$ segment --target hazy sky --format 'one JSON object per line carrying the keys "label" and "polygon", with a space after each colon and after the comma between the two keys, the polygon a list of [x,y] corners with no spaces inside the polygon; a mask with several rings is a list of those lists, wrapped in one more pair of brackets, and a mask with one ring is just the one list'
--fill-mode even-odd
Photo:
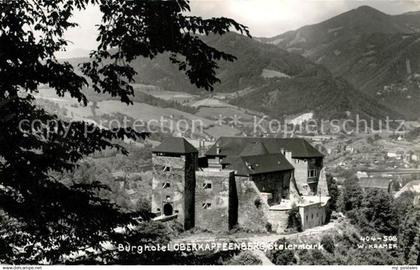
{"label": "hazy sky", "polygon": [[[241,23],[249,26],[252,35],[256,37],[269,37],[277,35],[287,31],[295,29],[305,25],[317,23],[339,14],[363,5],[368,5],[388,14],[398,14],[410,11],[416,11],[420,10],[420,0],[413,1],[403,0],[398,1],[390,0],[378,0],[374,1],[370,0],[191,0],[192,15],[199,15],[205,17],[217,17],[222,16],[232,18]],[[90,7],[86,10],[76,14],[73,20],[79,23],[79,27],[68,32],[66,38],[74,43],[69,48],[69,52],[59,56],[67,56],[74,54],[82,53],[82,51],[77,52],[78,49],[89,50],[96,46],[95,40],[96,32],[95,24],[100,23],[100,13],[96,7]]]}

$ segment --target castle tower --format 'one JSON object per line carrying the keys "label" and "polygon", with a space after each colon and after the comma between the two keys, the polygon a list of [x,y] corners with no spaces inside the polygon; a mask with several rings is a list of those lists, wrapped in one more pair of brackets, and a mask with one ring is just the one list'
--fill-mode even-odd
{"label": "castle tower", "polygon": [[161,144],[152,151],[153,155],[152,159],[153,165],[152,202],[152,212],[159,216],[176,218],[184,227],[184,229],[189,229],[195,226],[195,212],[194,208],[195,202],[195,198],[196,172],[198,164],[198,151],[187,141],[183,138],[168,138]]}

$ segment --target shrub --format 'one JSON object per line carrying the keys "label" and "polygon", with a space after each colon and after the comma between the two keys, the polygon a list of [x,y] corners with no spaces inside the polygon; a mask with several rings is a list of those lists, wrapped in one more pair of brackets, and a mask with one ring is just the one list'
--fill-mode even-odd
{"label": "shrub", "polygon": [[267,222],[265,227],[266,227],[267,232],[272,232],[272,224],[268,222]]}
{"label": "shrub", "polygon": [[262,261],[254,255],[248,251],[244,251],[237,255],[236,255],[224,264],[227,265],[261,265],[262,263]]}
{"label": "shrub", "polygon": [[303,231],[302,226],[302,222],[301,217],[299,212],[299,208],[297,206],[293,206],[291,210],[289,211],[288,220],[288,224],[287,228],[290,229],[294,229],[298,232],[302,232]]}
{"label": "shrub", "polygon": [[[297,261],[295,256],[294,251],[290,250],[280,249],[276,250],[273,250],[269,252],[268,252],[267,256],[274,264],[279,265],[290,265],[297,264]],[[277,241],[277,246],[283,245],[285,246],[289,244],[284,238]]]}
{"label": "shrub", "polygon": [[326,251],[332,254],[334,253],[335,247],[334,240],[332,236],[328,235],[324,235],[321,240],[321,243],[325,251]]}
{"label": "shrub", "polygon": [[256,208],[260,208],[262,204],[261,199],[260,198],[256,198],[254,201],[254,203],[256,207]]}
{"label": "shrub", "polygon": [[358,180],[355,176],[348,178],[344,181],[343,201],[342,210],[345,212],[360,208],[362,203],[363,197],[363,191],[359,184]]}

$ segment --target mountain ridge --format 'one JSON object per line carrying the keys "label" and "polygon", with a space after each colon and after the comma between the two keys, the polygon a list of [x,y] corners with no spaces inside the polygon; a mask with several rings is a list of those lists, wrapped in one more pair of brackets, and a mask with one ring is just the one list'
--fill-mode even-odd
{"label": "mountain ridge", "polygon": [[[252,89],[241,96],[233,96],[229,102],[245,108],[262,112],[274,117],[282,117],[286,115],[305,113],[312,110],[317,118],[326,118],[345,117],[347,110],[359,114],[364,118],[381,118],[397,116],[396,113],[368,98],[342,79],[336,79],[326,68],[311,61],[299,55],[282,50],[275,46],[263,43],[234,33],[221,36],[209,36],[204,38],[209,45],[236,56],[237,60],[233,62],[218,62],[217,76],[221,79],[221,83],[216,85],[214,94],[219,93],[234,93],[246,89]],[[152,60],[148,59],[137,59],[132,64],[138,73],[135,78],[137,83],[154,85],[166,90],[179,91],[198,94],[207,95],[210,94],[198,89],[189,82],[185,75],[179,71],[176,65],[171,64],[166,55],[162,55]],[[84,59],[77,59],[78,63]]]}
{"label": "mountain ridge", "polygon": [[420,117],[420,110],[414,101],[420,99],[420,48],[419,44],[420,38],[420,12],[389,15],[367,6],[363,6],[338,15],[323,22],[303,27],[274,37],[270,39],[260,39],[261,42],[274,44],[281,49],[300,54],[314,62],[325,66],[336,76],[343,77],[356,88],[376,99],[385,105],[401,113],[409,119]]}

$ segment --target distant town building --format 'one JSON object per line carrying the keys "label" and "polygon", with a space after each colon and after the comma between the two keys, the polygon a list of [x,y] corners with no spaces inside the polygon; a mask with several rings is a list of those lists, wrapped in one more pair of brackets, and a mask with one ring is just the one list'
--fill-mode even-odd
{"label": "distant town building", "polygon": [[402,158],[401,155],[396,152],[387,152],[386,155],[388,158],[393,158],[400,159]]}
{"label": "distant town building", "polygon": [[420,208],[420,181],[418,180],[414,181],[412,181],[406,184],[401,190],[396,193],[395,193],[394,197],[397,198],[401,196],[405,193],[407,192],[411,192],[414,193],[414,198],[413,203],[416,207]]}
{"label": "distant town building", "polygon": [[372,178],[366,177],[368,178],[359,178],[359,183],[360,185],[365,191],[375,189],[379,189],[384,191],[388,193],[391,193],[392,182],[393,181],[387,178]]}
{"label": "distant town building", "polygon": [[344,148],[344,151],[351,153],[355,152],[354,151],[354,147],[346,145]]}
{"label": "distant town building", "polygon": [[407,183],[420,178],[420,169],[382,169],[384,170],[376,169],[370,169],[372,170],[358,171],[356,175],[358,177],[359,181],[361,187],[366,190],[373,189],[381,189],[390,193],[394,194],[400,191]]}
{"label": "distant town building", "polygon": [[198,158],[198,150],[183,138],[169,138],[153,150],[153,164],[154,170],[152,200],[152,211],[162,220],[172,217],[177,219],[186,229],[197,227],[213,231],[228,231],[236,225],[242,228],[255,231],[266,230],[282,233],[287,229],[288,212],[294,207],[298,208],[304,229],[326,224],[326,207],[329,197],[323,165],[323,155],[304,139],[297,138],[289,139],[237,137],[221,137],[202,157]]}

